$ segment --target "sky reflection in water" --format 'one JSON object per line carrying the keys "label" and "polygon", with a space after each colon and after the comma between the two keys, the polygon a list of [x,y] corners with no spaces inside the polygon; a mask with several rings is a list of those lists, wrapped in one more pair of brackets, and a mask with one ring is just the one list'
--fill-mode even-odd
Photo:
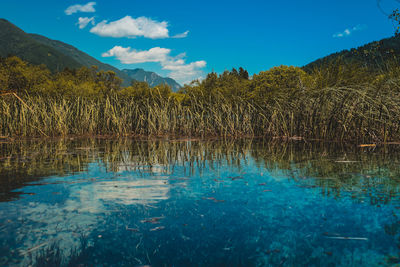
{"label": "sky reflection in water", "polygon": [[1,190],[0,217],[0,266],[54,263],[110,266],[150,264],[154,266],[224,265],[229,266],[313,266],[390,266],[399,262],[400,211],[399,194],[399,154],[396,147],[371,150],[354,147],[343,147],[336,144],[312,144],[298,143],[272,144],[248,141],[232,142],[196,142],[136,141],[124,140],[90,140],[16,143],[1,144],[0,165]]}

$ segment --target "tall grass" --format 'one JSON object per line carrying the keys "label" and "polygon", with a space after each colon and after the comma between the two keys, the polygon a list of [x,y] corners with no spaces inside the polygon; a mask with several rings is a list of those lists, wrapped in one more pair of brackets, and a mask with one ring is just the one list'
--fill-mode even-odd
{"label": "tall grass", "polygon": [[282,91],[264,103],[238,98],[228,100],[221,95],[215,96],[211,99],[190,97],[188,101],[182,103],[172,98],[152,98],[139,101],[126,98],[120,98],[116,95],[95,99],[78,97],[61,99],[38,96],[23,96],[25,104],[13,96],[0,97],[0,135],[10,137],[87,135],[148,136],[221,137],[298,137],[328,140],[348,140],[384,142],[400,139],[400,94],[387,90],[380,90],[371,86],[370,88],[353,86],[354,87],[337,87],[320,89],[298,90],[294,92]]}

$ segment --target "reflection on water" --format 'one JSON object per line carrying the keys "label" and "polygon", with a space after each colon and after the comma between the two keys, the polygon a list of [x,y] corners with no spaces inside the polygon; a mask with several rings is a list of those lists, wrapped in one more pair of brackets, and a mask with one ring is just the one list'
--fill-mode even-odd
{"label": "reflection on water", "polygon": [[203,266],[262,266],[266,265],[281,266],[391,266],[400,262],[400,225],[399,176],[400,146],[368,148],[330,143],[269,143],[248,140],[234,141],[152,141],[79,139],[46,142],[38,141],[0,143],[0,266],[29,265],[104,265]]}
{"label": "reflection on water", "polygon": [[155,203],[168,198],[169,186],[167,185],[168,181],[164,176],[164,179],[158,179],[142,180],[125,182],[121,181],[112,181],[100,183],[92,187],[92,189],[95,193],[94,198],[108,201],[112,201],[116,203],[128,205],[133,204],[138,204]]}

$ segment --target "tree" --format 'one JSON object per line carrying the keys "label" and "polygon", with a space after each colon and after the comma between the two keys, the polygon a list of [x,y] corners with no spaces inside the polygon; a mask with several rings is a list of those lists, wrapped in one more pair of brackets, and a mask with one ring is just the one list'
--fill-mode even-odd
{"label": "tree", "polygon": [[36,93],[45,89],[50,81],[50,73],[48,69],[43,65],[35,66],[28,63],[15,56],[5,58],[0,58],[0,90],[13,91],[19,93],[25,92],[32,93]]}
{"label": "tree", "polygon": [[390,19],[394,22],[395,26],[395,35],[398,36],[400,35],[400,16],[399,9],[395,9],[389,16],[389,20]]}
{"label": "tree", "polygon": [[249,75],[247,71],[248,70],[246,70],[241,67],[239,69],[239,76],[243,79],[249,80],[247,79],[249,79]]}
{"label": "tree", "polygon": [[312,78],[304,71],[300,67],[286,66],[281,66],[275,67],[267,71],[260,72],[259,74],[254,75],[253,79],[251,82],[251,96],[254,98],[264,100],[275,96],[282,92],[292,92],[309,87],[312,82]]}
{"label": "tree", "polygon": [[[377,5],[381,12],[391,20],[392,20],[393,23],[395,28],[395,36],[399,36],[400,34],[400,16],[399,9],[396,9],[389,13],[383,9],[385,8],[382,7],[382,0],[377,0]],[[400,3],[400,0],[393,0],[395,1],[399,3]]]}

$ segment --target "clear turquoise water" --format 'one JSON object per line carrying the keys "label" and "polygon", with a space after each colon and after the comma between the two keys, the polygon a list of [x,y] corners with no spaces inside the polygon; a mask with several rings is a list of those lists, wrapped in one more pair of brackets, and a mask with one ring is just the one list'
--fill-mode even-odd
{"label": "clear turquoise water", "polygon": [[1,186],[0,203],[0,266],[55,266],[59,265],[72,266],[268,266],[390,266],[398,264],[400,249],[399,154],[396,147],[369,149],[362,149],[355,146],[345,147],[334,144],[306,144],[302,143],[274,144],[247,141],[235,142],[212,142],[184,141],[180,142],[116,140],[83,140],[79,141],[30,142],[1,144],[0,171]]}

